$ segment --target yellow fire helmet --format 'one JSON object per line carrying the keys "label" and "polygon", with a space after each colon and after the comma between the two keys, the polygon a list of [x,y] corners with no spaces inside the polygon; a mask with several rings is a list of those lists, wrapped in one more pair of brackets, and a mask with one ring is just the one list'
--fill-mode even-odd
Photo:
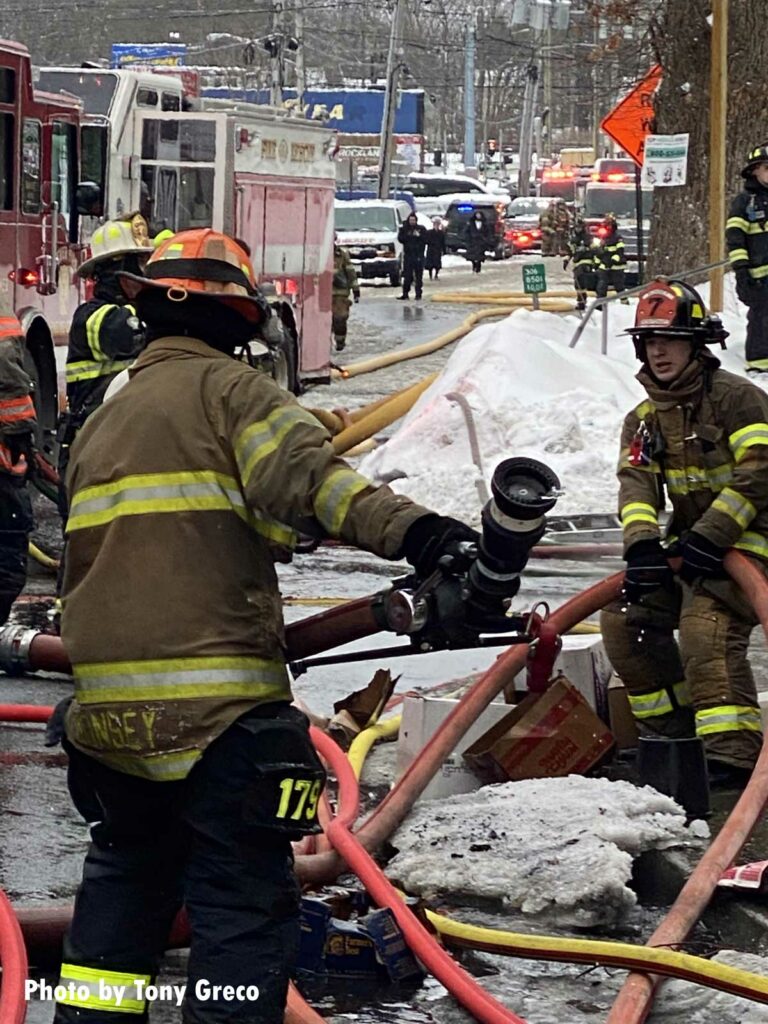
{"label": "yellow fire helmet", "polygon": [[115,259],[131,254],[149,256],[154,250],[149,236],[147,222],[140,213],[130,213],[123,218],[105,222],[94,231],[90,241],[91,257],[82,263],[78,270],[78,275],[84,278],[92,276],[95,266],[103,261]]}

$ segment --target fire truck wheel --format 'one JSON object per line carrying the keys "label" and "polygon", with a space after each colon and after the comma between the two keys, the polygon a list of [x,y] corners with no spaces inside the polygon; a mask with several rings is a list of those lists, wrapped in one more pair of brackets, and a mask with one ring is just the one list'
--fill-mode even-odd
{"label": "fire truck wheel", "polygon": [[295,394],[299,393],[296,363],[296,349],[295,342],[290,333],[283,328],[279,344],[273,351],[272,375],[278,385],[284,389]]}

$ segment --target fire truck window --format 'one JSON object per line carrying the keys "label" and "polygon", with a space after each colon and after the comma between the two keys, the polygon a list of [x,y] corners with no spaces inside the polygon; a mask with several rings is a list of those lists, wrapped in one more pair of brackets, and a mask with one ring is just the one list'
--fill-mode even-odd
{"label": "fire truck window", "polygon": [[0,102],[5,103],[11,103],[15,102],[15,86],[16,72],[13,68],[2,67],[0,70]]}
{"label": "fire truck window", "polygon": [[180,111],[181,107],[180,97],[178,95],[162,92],[161,109],[164,111]]}
{"label": "fire truck window", "polygon": [[108,131],[106,127],[91,125],[84,125],[81,130],[81,180],[94,182],[101,187],[103,196],[106,170]]}
{"label": "fire truck window", "polygon": [[39,212],[41,207],[41,178],[40,174],[41,160],[41,123],[35,120],[25,119],[23,123],[22,146],[22,172],[21,189],[22,213],[34,214]]}
{"label": "fire truck window", "polygon": [[157,91],[146,88],[139,88],[137,92],[137,106],[148,106],[157,107],[159,98]]}
{"label": "fire truck window", "polygon": [[14,160],[14,118],[12,114],[4,113],[0,115],[0,210],[11,210],[14,206],[13,176]]}
{"label": "fire truck window", "polygon": [[214,173],[213,169],[203,168],[186,168],[181,173],[178,216],[179,221],[177,230],[182,230],[203,227],[208,227],[212,226]]}
{"label": "fire truck window", "polygon": [[51,173],[51,196],[52,202],[58,202],[60,213],[67,218],[72,207],[72,197],[75,183],[76,165],[75,129],[73,125],[62,122],[54,122],[52,130]]}
{"label": "fire truck window", "polygon": [[174,167],[144,166],[141,173],[140,200],[140,211],[149,222],[151,236],[165,229],[179,230],[181,226],[177,221],[178,170]]}
{"label": "fire truck window", "polygon": [[187,162],[213,162],[215,158],[215,144],[216,126],[213,121],[191,120],[182,120],[178,122],[180,129],[180,160]]}

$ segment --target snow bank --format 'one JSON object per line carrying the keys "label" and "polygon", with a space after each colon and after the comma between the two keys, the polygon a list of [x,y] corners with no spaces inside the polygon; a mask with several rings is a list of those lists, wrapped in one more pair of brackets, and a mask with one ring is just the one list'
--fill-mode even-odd
{"label": "snow bank", "polygon": [[[648,1024],[684,1021],[688,1024],[768,1024],[768,1005],[760,1004],[727,993],[715,991],[678,980],[667,980],[660,989]],[[753,954],[724,949],[711,958],[715,962],[742,969],[764,976],[768,976],[768,958]]]}
{"label": "snow bank", "polygon": [[[615,473],[621,424],[625,413],[645,396],[634,376],[638,368],[630,338],[619,334],[634,322],[635,305],[611,304],[608,355],[601,355],[601,318],[593,316],[576,348],[568,348],[579,319],[540,311],[519,310],[500,322],[480,326],[458,344],[441,374],[410,412],[395,435],[363,461],[360,471],[376,480],[392,481],[392,488],[419,502],[470,522],[479,523],[478,479],[488,484],[496,464],[509,456],[529,456],[547,463],[558,475],[565,490],[556,507],[557,514],[615,511],[617,496]],[[735,372],[742,372],[745,322],[727,281],[725,324],[732,333],[728,351],[722,354],[723,366]],[[459,403],[450,394],[462,394],[470,406],[472,423],[468,425]],[[475,432],[480,453],[480,469],[473,463],[469,432]]]}
{"label": "snow bank", "polygon": [[634,857],[647,850],[673,847],[689,839],[683,810],[671,799],[648,787],[638,788],[628,782],[570,776],[565,779],[527,780],[483,787],[479,791],[442,801],[420,802],[390,840],[397,851],[386,872],[410,892],[423,895],[441,893],[502,899],[508,905],[563,925],[589,926],[618,922],[637,900],[628,886]]}

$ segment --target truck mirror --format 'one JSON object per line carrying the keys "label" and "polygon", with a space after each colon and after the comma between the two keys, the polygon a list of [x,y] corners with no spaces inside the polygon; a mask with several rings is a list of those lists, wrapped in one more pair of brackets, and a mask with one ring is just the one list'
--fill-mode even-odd
{"label": "truck mirror", "polygon": [[102,191],[99,185],[91,181],[86,181],[78,184],[75,193],[75,203],[78,214],[97,217],[103,215],[103,202]]}

